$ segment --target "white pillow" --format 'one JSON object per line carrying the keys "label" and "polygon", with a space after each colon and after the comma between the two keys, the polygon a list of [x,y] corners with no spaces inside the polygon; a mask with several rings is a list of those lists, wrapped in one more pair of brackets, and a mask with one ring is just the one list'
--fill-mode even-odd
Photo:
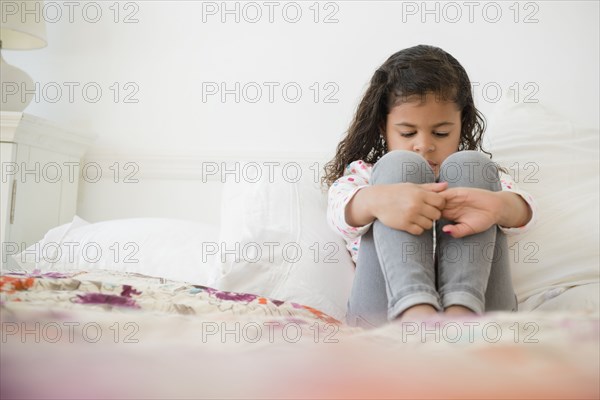
{"label": "white pillow", "polygon": [[530,297],[524,302],[519,304],[519,311],[525,311],[541,310],[544,311],[566,311],[593,314],[599,317],[600,313],[600,283],[589,283],[591,284],[579,285],[571,287],[564,286],[555,288]]}
{"label": "white pillow", "polygon": [[219,228],[215,226],[188,221],[162,218],[144,218],[113,220],[91,224],[76,216],[72,222],[52,229],[38,242],[22,253],[13,257],[21,267],[27,270],[37,269],[43,271],[92,270],[99,269],[135,273],[204,285],[209,285],[213,283],[217,275],[214,264],[214,250]]}
{"label": "white pillow", "polygon": [[508,244],[514,284],[520,302],[532,296],[557,287],[566,287],[599,282],[599,202],[599,131],[576,128],[566,119],[539,104],[510,102],[514,93],[509,93],[505,101],[499,104],[490,121],[486,139],[494,160],[508,169],[518,186],[532,195],[539,205],[538,223],[530,232],[508,238]]}
{"label": "white pillow", "polygon": [[326,222],[327,193],[322,192],[311,171],[303,169],[302,177],[298,182],[280,177],[272,183],[265,173],[258,182],[226,182],[223,193],[221,216],[221,257],[217,260],[222,276],[216,283],[216,287],[221,290],[251,293],[280,300],[296,302],[316,308],[340,320],[344,318],[354,275],[354,265],[346,249],[342,238],[331,231]]}

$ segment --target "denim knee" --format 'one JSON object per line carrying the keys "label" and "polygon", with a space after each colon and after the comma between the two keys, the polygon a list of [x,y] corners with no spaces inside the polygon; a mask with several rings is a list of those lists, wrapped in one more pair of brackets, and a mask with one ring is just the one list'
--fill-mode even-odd
{"label": "denim knee", "polygon": [[452,154],[443,161],[440,170],[440,181],[444,181],[448,182],[450,187],[475,187],[484,189],[495,190],[499,187],[499,172],[497,164],[490,159],[487,155],[478,151],[470,150],[464,150]]}
{"label": "denim knee", "polygon": [[372,184],[384,184],[408,182],[411,183],[430,183],[435,181],[434,173],[426,160],[417,153],[405,150],[394,150],[385,154],[374,166],[372,172]]}

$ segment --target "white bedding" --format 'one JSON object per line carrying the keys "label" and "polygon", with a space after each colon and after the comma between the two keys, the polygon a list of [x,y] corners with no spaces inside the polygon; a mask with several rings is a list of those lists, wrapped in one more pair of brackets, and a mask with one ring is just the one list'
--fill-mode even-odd
{"label": "white bedding", "polygon": [[122,273],[97,271],[90,273],[74,272],[68,274],[16,275],[0,276],[2,347],[0,355],[0,397],[17,399],[50,398],[73,399],[96,398],[343,398],[366,399],[398,398],[543,399],[597,399],[600,394],[599,320],[596,316],[574,311],[494,313],[468,319],[431,318],[421,323],[405,324],[392,323],[370,330],[349,327],[314,309],[303,305],[239,293],[220,292],[210,288]]}

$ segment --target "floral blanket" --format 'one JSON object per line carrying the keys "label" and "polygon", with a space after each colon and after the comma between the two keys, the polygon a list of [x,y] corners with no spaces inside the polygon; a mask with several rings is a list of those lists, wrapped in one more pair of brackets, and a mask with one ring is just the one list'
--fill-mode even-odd
{"label": "floral blanket", "polygon": [[0,395],[4,398],[378,398],[599,398],[600,379],[599,319],[596,315],[553,313],[492,313],[468,319],[446,319],[440,316],[418,323],[393,323],[371,330],[350,327],[318,310],[304,305],[242,293],[224,292],[207,287],[131,274],[102,271],[69,273],[7,274],[0,276],[0,299],[2,346],[0,356]]}

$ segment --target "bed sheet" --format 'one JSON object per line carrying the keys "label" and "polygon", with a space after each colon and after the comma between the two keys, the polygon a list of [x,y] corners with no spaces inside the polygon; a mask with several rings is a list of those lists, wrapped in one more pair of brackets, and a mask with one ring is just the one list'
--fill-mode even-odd
{"label": "bed sheet", "polygon": [[132,274],[102,271],[69,273],[9,274],[0,276],[2,335],[0,382],[2,398],[381,398],[599,398],[600,377],[599,322],[597,315],[573,312],[490,313],[469,319],[448,319],[438,316],[419,323],[394,323],[368,330],[350,327],[318,310],[299,304],[242,293],[224,292],[207,287]]}

